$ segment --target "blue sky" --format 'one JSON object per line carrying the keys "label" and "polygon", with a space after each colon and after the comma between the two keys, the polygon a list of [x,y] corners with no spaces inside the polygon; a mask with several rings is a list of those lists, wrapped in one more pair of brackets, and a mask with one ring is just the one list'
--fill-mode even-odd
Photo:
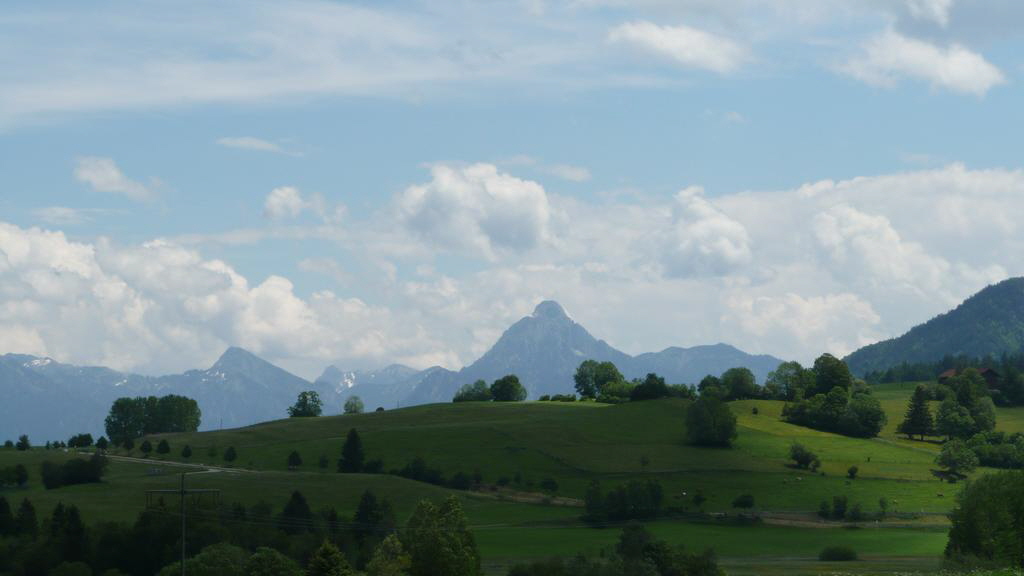
{"label": "blue sky", "polygon": [[309,378],[329,363],[366,369],[397,361],[419,366],[468,364],[541,299],[555,298],[596,335],[631,353],[723,341],[747,350],[807,361],[824,350],[842,354],[920,323],[989,283],[1023,272],[1018,262],[1024,183],[1019,152],[1022,6],[1008,0],[730,0],[531,2],[192,2],[6,3],[0,20],[0,349],[152,373],[204,366],[229,345],[242,345]]}

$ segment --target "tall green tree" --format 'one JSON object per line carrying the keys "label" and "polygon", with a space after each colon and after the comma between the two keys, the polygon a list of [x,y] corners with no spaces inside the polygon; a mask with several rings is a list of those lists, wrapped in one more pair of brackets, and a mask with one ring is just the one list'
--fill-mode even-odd
{"label": "tall green tree", "polygon": [[936,463],[943,468],[948,482],[954,482],[963,478],[977,467],[979,462],[976,454],[965,442],[959,439],[953,439],[944,444],[940,453],[936,459]]}
{"label": "tall green tree", "polygon": [[717,397],[703,395],[689,405],[686,417],[687,441],[692,444],[707,446],[718,446],[729,447],[737,436],[736,427],[736,417],[725,402]]}
{"label": "tall green tree", "polygon": [[834,388],[838,386],[848,391],[853,387],[854,379],[846,363],[830,354],[825,352],[814,361],[813,369],[815,380],[815,393],[827,394]]}
{"label": "tall green tree", "polygon": [[338,462],[338,471],[344,473],[357,473],[363,470],[365,459],[365,454],[360,436],[354,427],[348,433],[344,444],[343,444],[341,457]]}
{"label": "tall green tree", "polygon": [[366,568],[367,576],[404,576],[407,572],[411,565],[411,559],[405,550],[399,537],[395,534],[390,534],[376,547],[372,558]]}
{"label": "tall green tree", "polygon": [[770,397],[790,401],[805,397],[809,391],[813,391],[816,385],[815,376],[812,370],[805,369],[799,362],[790,361],[781,363],[774,371],[770,372],[765,383],[765,388]]}
{"label": "tall green tree", "polygon": [[918,435],[923,440],[926,435],[934,434],[934,421],[929,406],[930,395],[927,389],[923,384],[918,384],[909,402],[905,417],[898,428],[898,432],[907,435],[908,439]]}
{"label": "tall green tree", "polygon": [[729,399],[741,399],[754,398],[759,396],[759,392],[754,375],[748,368],[742,367],[736,367],[726,370],[721,377],[721,381],[727,392]]}
{"label": "tall green tree", "polygon": [[319,417],[322,413],[322,401],[316,391],[304,391],[299,393],[295,404],[287,409],[290,417]]}
{"label": "tall green tree", "polygon": [[576,393],[585,398],[595,398],[600,395],[605,387],[611,384],[624,382],[625,378],[614,364],[609,361],[599,362],[595,360],[585,360],[580,365],[574,375]]}
{"label": "tall green tree", "polygon": [[490,389],[493,400],[497,402],[517,402],[525,400],[527,396],[527,392],[520,382],[516,375],[510,374],[496,380],[492,384]]}
{"label": "tall green tree", "polygon": [[364,412],[364,404],[360,397],[356,395],[352,395],[347,398],[344,404],[343,410],[344,414],[360,414]]}
{"label": "tall green tree", "polygon": [[352,576],[355,574],[338,548],[331,541],[324,540],[323,544],[320,546],[310,559],[306,572],[307,576]]}
{"label": "tall green tree", "polygon": [[26,451],[31,448],[31,444],[27,435],[23,434],[18,437],[18,440],[15,446],[18,451]]}
{"label": "tall green tree", "polygon": [[38,533],[39,527],[35,508],[27,498],[24,498],[20,504],[17,512],[14,518],[14,523],[13,534],[31,538],[35,538]]}
{"label": "tall green tree", "polygon": [[313,513],[307,501],[302,493],[295,489],[291,495],[282,512],[278,520],[278,524],[281,529],[287,533],[293,535],[313,531]]}
{"label": "tall green tree", "polygon": [[967,438],[974,434],[975,425],[968,409],[958,403],[956,398],[951,396],[945,399],[940,405],[936,419],[936,431],[948,439],[957,438]]}
{"label": "tall green tree", "polygon": [[945,553],[946,559],[967,564],[978,563],[985,565],[1021,568],[1024,564],[1024,472],[1016,470],[983,475],[967,484],[957,497],[955,506],[949,517],[951,522]]}
{"label": "tall green tree", "polygon": [[412,557],[408,573],[412,576],[480,576],[480,558],[473,535],[468,528],[466,519],[460,503],[454,496],[449,496],[439,508],[429,501],[421,501],[414,511],[401,535],[402,544]]}

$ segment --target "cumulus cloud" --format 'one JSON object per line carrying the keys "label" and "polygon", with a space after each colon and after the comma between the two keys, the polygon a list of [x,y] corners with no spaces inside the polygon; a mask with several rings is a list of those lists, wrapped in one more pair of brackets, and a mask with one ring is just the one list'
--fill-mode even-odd
{"label": "cumulus cloud", "polygon": [[273,189],[264,200],[264,215],[273,220],[295,219],[305,212],[312,213],[324,222],[330,224],[337,224],[343,220],[346,210],[343,204],[332,205],[321,194],[313,194],[307,200],[297,188],[290,186],[284,186]]}
{"label": "cumulus cloud", "polygon": [[228,345],[239,345],[289,366],[301,367],[308,376],[337,358],[382,363],[397,358],[415,357],[447,350],[431,335],[408,322],[399,323],[386,308],[374,307],[356,298],[343,298],[329,291],[316,292],[308,298],[298,296],[290,279],[273,275],[254,285],[223,261],[205,259],[197,252],[161,239],[134,246],[118,246],[103,238],[93,243],[70,242],[62,233],[33,228],[25,229],[0,221],[0,342],[4,351],[48,355],[68,362],[97,363],[120,369],[162,372],[207,365]]}
{"label": "cumulus cloud", "polygon": [[155,198],[155,193],[151,188],[126,176],[111,158],[89,156],[77,158],[74,173],[75,179],[87,184],[95,191],[122,195],[132,200],[139,201],[147,201]]}
{"label": "cumulus cloud", "polygon": [[395,207],[398,220],[413,234],[441,248],[474,252],[493,259],[500,251],[522,251],[531,249],[542,243],[549,236],[550,207],[545,189],[536,182],[520,179],[501,172],[493,164],[476,164],[461,168],[438,164],[431,169],[432,180],[426,184],[410,186],[396,198]]}
{"label": "cumulus cloud", "polygon": [[907,77],[925,81],[933,86],[959,92],[983,96],[992,88],[1005,82],[1005,77],[999,68],[989,62],[981,55],[962,45],[954,43],[945,48],[920,40],[907,37],[891,30],[870,40],[863,45],[861,54],[853,57],[840,67],[841,71],[868,84],[886,87],[895,86],[902,78]]}
{"label": "cumulus cloud", "polygon": [[298,217],[308,206],[307,202],[302,198],[301,194],[297,188],[289,186],[275,188],[271,191],[266,198],[264,204],[264,214],[272,219],[291,218]]}
{"label": "cumulus cloud", "polygon": [[635,21],[621,24],[609,30],[608,38],[611,42],[629,44],[659,56],[667,58],[685,67],[708,70],[721,74],[727,74],[733,72],[741,66],[748,57],[747,50],[731,39],[688,26],[662,26],[646,21]]}
{"label": "cumulus cloud", "polygon": [[751,261],[750,239],[744,225],[726,215],[704,196],[704,190],[699,187],[690,187],[679,192],[672,207],[673,223],[668,235],[664,264],[670,276],[724,275]]}

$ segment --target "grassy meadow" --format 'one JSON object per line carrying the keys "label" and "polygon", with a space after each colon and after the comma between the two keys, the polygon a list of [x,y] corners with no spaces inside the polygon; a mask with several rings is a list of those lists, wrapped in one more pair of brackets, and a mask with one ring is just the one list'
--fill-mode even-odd
{"label": "grassy meadow", "polygon": [[[854,439],[781,423],[782,402],[750,400],[730,404],[738,419],[738,440],[732,449],[700,448],[684,445],[686,401],[673,399],[614,405],[545,402],[437,404],[376,413],[274,421],[240,429],[149,437],[154,446],[165,438],[172,453],[140,461],[114,460],[103,483],[44,491],[37,477],[40,462],[71,457],[58,451],[0,451],[0,467],[23,461],[33,475],[27,489],[5,489],[2,494],[12,501],[27,495],[45,515],[58,501],[79,505],[87,521],[132,520],[146,505],[145,490],[176,488],[181,470],[174,461],[233,469],[189,475],[189,487],[221,489],[223,503],[240,502],[249,506],[263,500],[279,510],[293,489],[301,490],[315,510],[331,505],[348,516],[366,488],[390,500],[403,521],[419,500],[456,494],[462,501],[490,573],[499,574],[514,561],[558,555],[593,554],[614,545],[619,532],[616,527],[593,528],[580,521],[582,495],[590,480],[597,478],[605,490],[634,478],[657,478],[665,488],[667,506],[696,512],[691,496],[699,492],[707,498],[703,511],[734,517],[731,501],[740,494],[752,494],[764,522],[743,526],[722,518],[699,521],[667,518],[650,523],[649,528],[659,536],[692,549],[714,548],[731,574],[889,573],[937,570],[946,538],[946,513],[953,507],[957,486],[938,482],[931,473],[938,443],[909,441],[895,434],[914,384],[881,385],[874,390],[890,419],[879,439]],[[334,471],[346,433],[353,427],[360,432],[368,459],[382,459],[385,471],[400,468],[417,456],[449,477],[458,472],[481,474],[486,485],[508,482],[508,488],[458,492],[389,475],[339,474]],[[852,527],[816,518],[819,502],[843,495],[873,516],[883,497],[889,502],[889,517]],[[818,454],[823,464],[818,474],[788,467],[788,447],[796,440]],[[848,544],[862,556],[860,561],[835,565],[815,560],[823,546]],[[998,409],[998,430],[1024,431],[1024,408]],[[557,502],[541,496],[540,483],[547,478],[558,482]],[[296,470],[288,470],[287,455],[297,449],[305,462]],[[236,448],[238,459],[229,466],[221,457],[228,446]],[[143,456],[138,449],[111,453],[134,458]],[[194,450],[191,459],[179,457],[186,443]],[[329,458],[327,470],[317,466],[321,454]],[[860,469],[855,479],[846,478],[852,464]]]}

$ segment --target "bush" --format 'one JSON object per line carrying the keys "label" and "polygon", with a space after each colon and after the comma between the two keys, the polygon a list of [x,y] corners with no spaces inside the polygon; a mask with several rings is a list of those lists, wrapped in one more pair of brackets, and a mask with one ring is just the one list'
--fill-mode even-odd
{"label": "bush", "polygon": [[45,460],[41,466],[41,477],[44,487],[48,490],[70,485],[100,482],[106,467],[107,461],[105,457],[96,452],[90,459],[75,458],[59,465]]}
{"label": "bush", "polygon": [[855,479],[858,473],[859,469],[856,465],[854,465],[849,467],[847,471],[847,475],[849,479]]}
{"label": "bush", "polygon": [[794,461],[794,465],[798,468],[814,471],[820,466],[820,461],[816,455],[801,444],[794,442],[790,448],[790,454],[789,458]]}
{"label": "bush", "polygon": [[857,553],[851,548],[847,546],[829,546],[825,548],[820,552],[818,557],[820,561],[853,561],[857,560]]}
{"label": "bush", "polygon": [[753,495],[749,494],[743,494],[738,496],[733,500],[732,505],[733,508],[737,508],[748,509],[754,507],[754,499]]}

